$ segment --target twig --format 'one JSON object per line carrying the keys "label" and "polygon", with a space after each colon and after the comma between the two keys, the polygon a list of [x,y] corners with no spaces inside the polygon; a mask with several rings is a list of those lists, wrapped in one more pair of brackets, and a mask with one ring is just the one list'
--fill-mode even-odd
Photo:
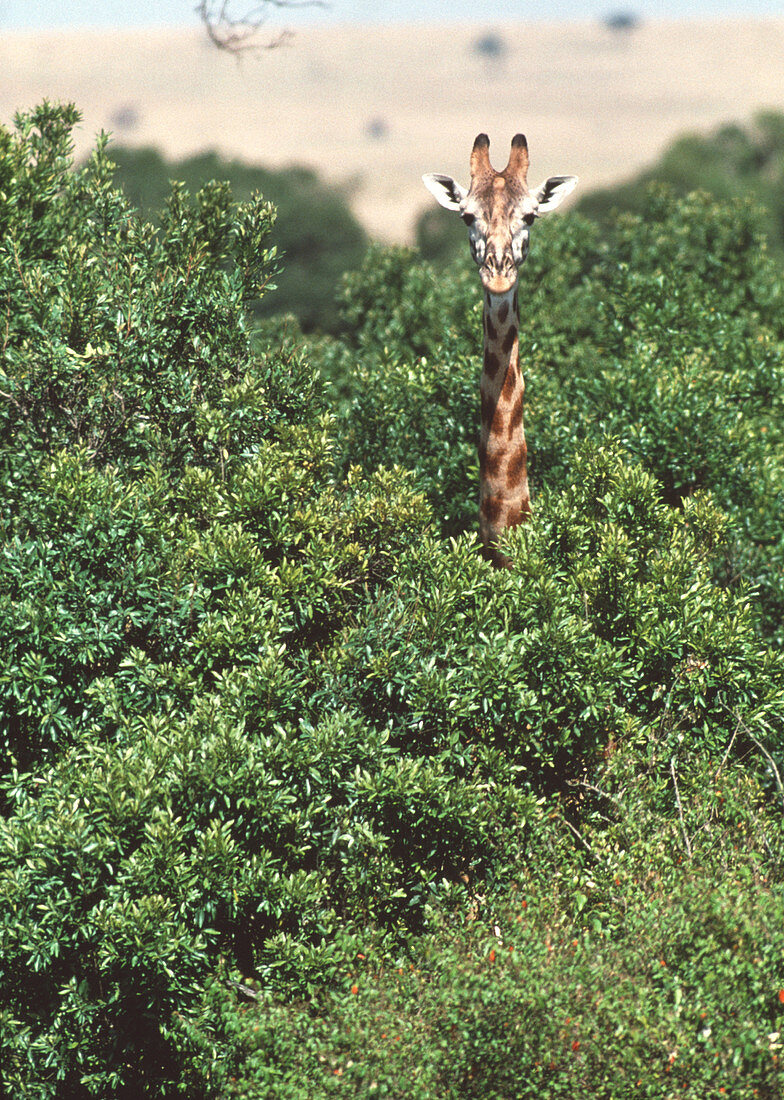
{"label": "twig", "polygon": [[19,401],[10,393],[0,390],[0,397],[9,401],[15,406],[18,412],[28,419],[28,414]]}
{"label": "twig", "polygon": [[602,798],[610,802],[617,807],[625,812],[625,808],[620,799],[614,796],[595,785],[582,780],[574,779],[568,781],[569,786],[583,788],[596,794]]}
{"label": "twig", "polygon": [[755,738],[745,726],[743,726],[747,735],[765,757],[773,773],[780,796],[784,803],[784,789],[779,771],[772,756],[759,740]]}
{"label": "twig", "polygon": [[562,820],[573,834],[593,857],[593,851],[589,843],[584,839],[576,828],[570,823],[566,817],[562,816]]}
{"label": "twig", "polygon": [[744,732],[752,743],[756,746],[766,759],[774,776],[777,788],[783,803],[784,803],[784,785],[782,781],[780,773],[772,756],[764,746],[751,732],[748,726],[738,714],[735,710],[731,711],[737,719],[737,728],[742,728]]}
{"label": "twig", "polygon": [[682,832],[688,857],[692,859],[692,852],[691,845],[685,825],[684,815],[679,792],[675,767],[675,757],[673,756],[670,763],[670,770],[673,780],[675,796]]}
{"label": "twig", "polygon": [[209,38],[216,47],[238,56],[246,52],[277,48],[290,40],[291,32],[285,29],[270,41],[263,44],[254,40],[266,17],[268,7],[279,8],[320,7],[327,6],[320,0],[265,0],[249,10],[242,17],[233,17],[230,13],[230,0],[201,0],[194,9],[204,24]]}
{"label": "twig", "polygon": [[719,775],[726,762],[735,740],[742,723],[739,717],[738,719],[734,731],[726,749],[716,774]]}
{"label": "twig", "polygon": [[254,1001],[259,1001],[260,997],[256,991],[246,984],[238,982],[236,980],[228,978],[224,980],[224,985],[230,989],[243,999]]}

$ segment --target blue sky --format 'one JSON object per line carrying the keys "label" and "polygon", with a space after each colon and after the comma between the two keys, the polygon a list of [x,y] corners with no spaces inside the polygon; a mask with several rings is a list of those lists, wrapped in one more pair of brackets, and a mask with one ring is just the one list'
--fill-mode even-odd
{"label": "blue sky", "polygon": [[[554,20],[565,19],[594,19],[618,11],[633,12],[646,19],[706,16],[783,15],[781,0],[625,0],[547,0],[470,0],[329,0],[328,7],[270,12],[270,25],[298,25],[318,23],[410,21],[414,19],[500,21],[506,19]],[[97,26],[109,27],[195,24],[195,0],[0,0],[0,27],[15,29],[31,28]],[[260,0],[234,0],[232,10],[239,15],[255,6]]]}

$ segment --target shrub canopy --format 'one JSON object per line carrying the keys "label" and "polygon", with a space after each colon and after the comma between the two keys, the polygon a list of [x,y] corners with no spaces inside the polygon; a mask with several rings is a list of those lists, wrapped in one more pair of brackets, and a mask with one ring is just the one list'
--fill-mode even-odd
{"label": "shrub canopy", "polygon": [[345,1093],[407,1097],[649,1096],[780,1095],[779,1037],[784,1018],[781,743],[784,679],[776,614],[781,592],[781,372],[780,281],[760,247],[755,213],[693,197],[678,205],[653,194],[647,218],[622,220],[612,254],[589,222],[575,216],[541,230],[528,266],[523,322],[530,399],[528,427],[538,490],[533,521],[509,536],[510,571],[492,571],[477,552],[473,514],[480,294],[465,267],[448,286],[411,252],[376,249],[342,289],[345,335],[294,346],[273,327],[253,352],[245,307],[274,277],[273,210],[260,198],[236,206],[224,185],[207,185],[192,203],[175,184],[160,226],[143,223],[114,185],[103,141],[85,169],[70,165],[72,109],[45,105],[0,133],[0,299],[5,307],[0,383],[0,624],[0,723],[4,744],[0,838],[0,1044],[4,1091],[25,1097],[323,1097]]}
{"label": "shrub canopy", "polygon": [[235,198],[246,202],[261,193],[276,206],[275,236],[277,248],[284,261],[274,276],[274,292],[253,303],[253,316],[261,318],[292,314],[304,331],[334,332],[340,327],[335,305],[335,288],[342,274],[360,265],[368,244],[365,232],[352,213],[346,196],[340,188],[326,184],[310,169],[299,167],[274,170],[221,158],[214,153],[206,153],[169,163],[154,149],[113,148],[114,177],[131,203],[147,217],[158,223],[167,203],[172,178],[182,182],[195,195],[209,180],[227,181]]}

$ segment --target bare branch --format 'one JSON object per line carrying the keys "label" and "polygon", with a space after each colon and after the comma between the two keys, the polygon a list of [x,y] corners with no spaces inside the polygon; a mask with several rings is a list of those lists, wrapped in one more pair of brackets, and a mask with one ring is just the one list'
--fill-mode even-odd
{"label": "bare branch", "polygon": [[762,753],[769,765],[774,776],[777,788],[782,799],[784,802],[784,786],[778,769],[772,756],[760,741],[755,738],[744,725],[748,737]]}
{"label": "bare branch", "polygon": [[628,816],[626,808],[619,798],[593,784],[582,780],[574,779],[567,781],[569,786],[582,788],[589,791],[610,802],[623,812],[624,816]]}
{"label": "bare branch", "polygon": [[589,842],[585,840],[574,825],[563,815],[561,815],[561,820],[567,827],[575,837],[585,848],[589,854],[593,855],[593,850]]}
{"label": "bare branch", "polygon": [[682,832],[688,857],[692,859],[692,848],[686,828],[682,805],[679,792],[675,766],[675,757],[673,756],[670,762],[670,770],[673,782],[676,802]]}
{"label": "bare branch", "polygon": [[223,981],[225,986],[233,991],[241,998],[246,1000],[257,1001],[261,999],[258,992],[248,985],[228,978]]}
{"label": "bare branch", "polygon": [[276,48],[288,42],[292,36],[292,31],[283,30],[266,42],[260,40],[259,31],[266,21],[270,9],[277,9],[327,6],[322,0],[263,0],[239,16],[233,15],[231,0],[199,0],[195,10],[203,23],[210,40],[217,48],[238,56],[244,53]]}
{"label": "bare branch", "polygon": [[721,762],[717,771],[717,778],[726,763],[738,733],[743,723],[737,715],[735,715],[738,719],[731,738],[727,746]]}
{"label": "bare branch", "polygon": [[737,726],[733,737],[733,741],[739,728],[743,730],[751,742],[755,745],[765,758],[770,768],[775,780],[776,786],[783,804],[784,802],[784,784],[777,766],[773,757],[765,747],[752,733],[748,726],[737,712],[728,707],[724,707],[737,719]]}

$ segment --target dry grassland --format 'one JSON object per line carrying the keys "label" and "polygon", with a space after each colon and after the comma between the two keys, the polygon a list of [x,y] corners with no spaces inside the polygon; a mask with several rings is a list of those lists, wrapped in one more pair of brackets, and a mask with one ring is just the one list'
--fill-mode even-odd
{"label": "dry grassland", "polygon": [[44,98],[73,100],[85,114],[77,151],[84,152],[102,127],[124,143],[156,146],[173,158],[212,148],[227,156],[271,166],[306,163],[334,182],[350,186],[355,211],[374,235],[389,240],[407,240],[416,214],[430,201],[418,178],[424,170],[446,171],[466,182],[468,153],[476,132],[488,131],[498,167],[503,167],[513,133],[525,131],[532,151],[531,182],[553,173],[578,173],[583,189],[626,177],[654,159],[673,137],[687,129],[705,131],[726,120],[745,119],[760,107],[784,108],[784,18],[748,21],[703,21],[647,24],[629,36],[614,34],[597,24],[502,24],[494,28],[508,48],[500,63],[483,59],[473,47],[487,27],[434,25],[302,30],[289,46],[237,62],[211,48],[197,29],[112,32],[5,33],[0,41],[0,120]]}

